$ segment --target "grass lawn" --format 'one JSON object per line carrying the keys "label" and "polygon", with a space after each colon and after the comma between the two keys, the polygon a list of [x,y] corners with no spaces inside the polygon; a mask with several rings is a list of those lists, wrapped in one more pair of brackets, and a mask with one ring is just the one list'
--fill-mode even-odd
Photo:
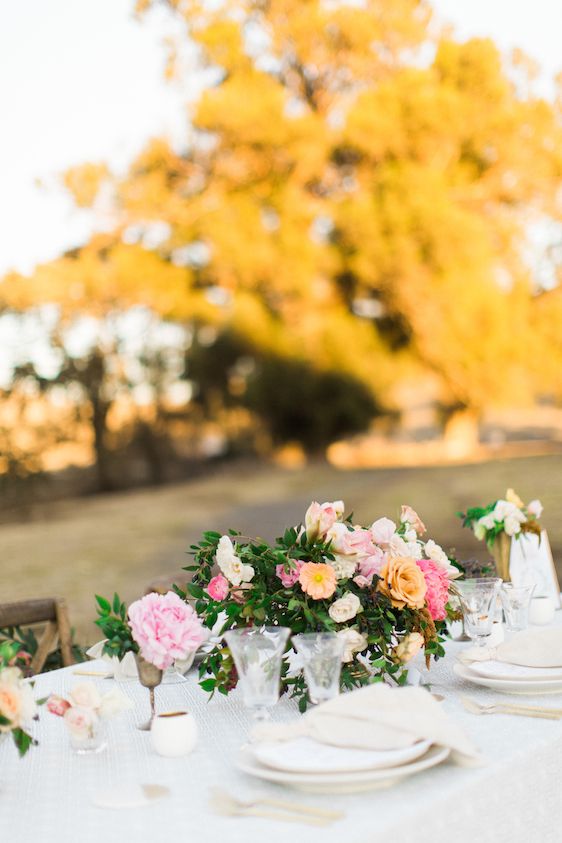
{"label": "grass lawn", "polygon": [[451,466],[341,471],[324,464],[314,464],[303,470],[289,472],[277,467],[233,464],[189,483],[66,501],[38,507],[28,522],[0,524],[2,583],[1,602],[32,597],[60,595],[66,597],[80,644],[96,641],[94,594],[111,595],[116,589],[127,602],[140,595],[152,579],[178,571],[187,563],[186,549],[206,529],[236,528],[247,534],[275,537],[286,526],[300,521],[311,498],[321,501],[343,498],[349,511],[353,509],[357,521],[368,524],[382,515],[396,516],[401,503],[409,503],[422,515],[430,536],[447,549],[455,547],[460,558],[487,558],[487,549],[462,527],[454,514],[470,505],[487,502],[503,495],[509,485],[526,501],[539,496],[546,508],[542,520],[548,532],[558,570],[562,575],[562,455]]}

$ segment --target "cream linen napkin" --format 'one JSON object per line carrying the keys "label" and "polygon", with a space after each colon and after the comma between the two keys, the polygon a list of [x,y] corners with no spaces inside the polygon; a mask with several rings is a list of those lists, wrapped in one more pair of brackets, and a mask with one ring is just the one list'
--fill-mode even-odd
{"label": "cream linen napkin", "polygon": [[460,661],[467,663],[492,660],[525,667],[549,668],[562,667],[562,627],[545,629],[527,630],[518,633],[508,640],[494,647],[471,647],[461,652],[458,657]]}
{"label": "cream linen napkin", "polygon": [[441,706],[426,690],[416,687],[392,688],[383,684],[376,684],[343,694],[309,711],[297,720],[287,723],[276,724],[270,723],[260,724],[253,730],[252,739],[260,741],[285,741],[304,735],[322,743],[344,747],[375,750],[385,750],[406,747],[421,739],[426,739],[438,745],[450,748],[455,762],[466,765],[479,764],[481,760],[475,748],[460,728],[450,719]]}
{"label": "cream linen napkin", "polygon": [[90,647],[85,654],[91,659],[102,659],[107,665],[107,676],[112,676],[118,681],[122,681],[130,679],[137,678],[138,674],[136,663],[133,653],[127,653],[121,661],[115,656],[110,656],[103,653],[103,647],[107,639],[103,639]]}

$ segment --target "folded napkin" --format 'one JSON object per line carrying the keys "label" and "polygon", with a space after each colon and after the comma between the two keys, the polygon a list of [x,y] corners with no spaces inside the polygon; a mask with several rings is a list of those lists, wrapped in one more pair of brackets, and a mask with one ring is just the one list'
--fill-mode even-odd
{"label": "folded napkin", "polygon": [[[107,665],[107,676],[112,676],[118,681],[123,681],[139,677],[134,654],[129,652],[120,660],[115,656],[110,656],[102,652],[107,638],[90,647],[85,654],[91,659],[102,659]],[[195,655],[195,651],[188,655],[186,659],[174,661],[174,666],[177,671],[182,674],[186,673],[192,665]]]}
{"label": "folded napkin", "polygon": [[562,627],[543,629],[532,629],[523,631],[516,634],[510,639],[492,647],[471,647],[461,652],[458,657],[460,661],[467,663],[483,661],[495,661],[527,667],[546,668],[562,667]]}
{"label": "folded napkin", "polygon": [[259,741],[286,741],[304,735],[322,743],[343,747],[376,750],[388,750],[409,746],[423,738],[435,744],[450,748],[455,762],[467,765],[481,763],[477,751],[465,734],[449,717],[438,702],[426,690],[416,687],[392,688],[383,684],[376,684],[343,694],[317,706],[295,721],[277,724],[270,723],[260,724],[253,730],[252,739]]}

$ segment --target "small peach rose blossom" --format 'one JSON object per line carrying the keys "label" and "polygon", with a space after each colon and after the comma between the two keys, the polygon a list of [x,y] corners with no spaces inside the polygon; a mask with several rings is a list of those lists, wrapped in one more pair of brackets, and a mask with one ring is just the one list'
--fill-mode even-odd
{"label": "small peach rose blossom", "polygon": [[299,581],[303,591],[314,599],[327,599],[331,597],[335,591],[336,587],[336,575],[333,567],[327,564],[307,562],[303,566],[299,574]]}
{"label": "small peach rose blossom", "polygon": [[0,684],[0,714],[9,720],[10,724],[8,728],[14,728],[20,726],[21,710],[22,703],[20,689],[16,686],[11,685],[7,684]]}

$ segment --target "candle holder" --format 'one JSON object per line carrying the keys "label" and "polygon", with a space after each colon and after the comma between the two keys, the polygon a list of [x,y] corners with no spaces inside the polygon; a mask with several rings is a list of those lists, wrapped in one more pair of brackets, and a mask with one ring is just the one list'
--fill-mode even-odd
{"label": "candle holder", "polygon": [[150,731],[155,715],[155,689],[162,681],[163,671],[150,662],[146,660],[138,653],[135,657],[138,670],[139,680],[142,685],[149,689],[151,714],[150,719],[145,723],[138,726],[139,730]]}

